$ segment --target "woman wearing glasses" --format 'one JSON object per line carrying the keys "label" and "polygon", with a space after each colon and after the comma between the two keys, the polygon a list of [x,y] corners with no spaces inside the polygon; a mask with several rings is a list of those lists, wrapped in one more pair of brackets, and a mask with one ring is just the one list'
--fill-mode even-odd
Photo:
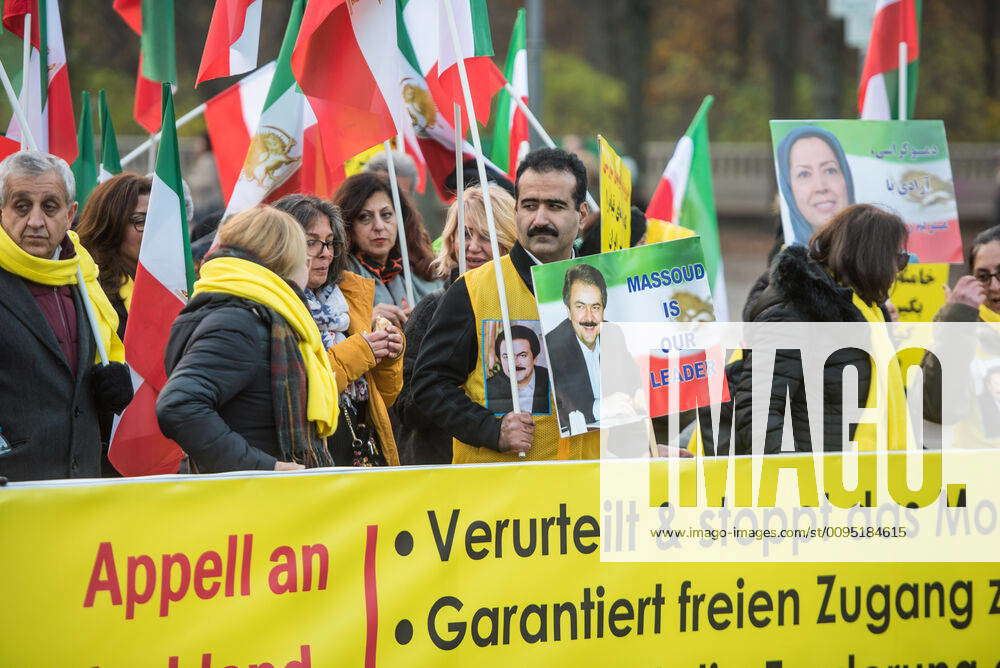
{"label": "woman wearing glasses", "polygon": [[967,264],[970,274],[960,278],[953,289],[947,291],[946,303],[935,316],[935,322],[990,322],[994,327],[968,328],[968,343],[958,340],[966,335],[964,330],[950,330],[949,348],[958,358],[953,357],[956,370],[950,376],[967,376],[967,382],[945,392],[951,415],[942,416],[942,374],[940,358],[926,354],[922,364],[924,372],[924,418],[939,424],[945,416],[949,423],[959,420],[954,433],[957,447],[1000,447],[1000,436],[993,424],[1000,422],[1000,405],[992,396],[997,388],[996,371],[1000,366],[1000,335],[995,327],[1000,323],[1000,226],[993,226],[975,236],[968,253]]}
{"label": "woman wearing glasses", "polygon": [[375,281],[348,270],[349,260],[341,210],[328,201],[310,195],[296,194],[286,196],[275,202],[274,207],[291,215],[305,229],[309,270],[305,292],[307,304],[318,326],[330,359],[340,393],[341,418],[336,431],[328,440],[328,448],[337,466],[373,466],[398,465],[399,461],[388,412],[402,387],[403,338],[400,329],[389,323],[372,331]]}
{"label": "woman wearing glasses", "polygon": [[[363,277],[375,279],[375,315],[387,319],[402,330],[415,304],[406,299],[405,277],[390,186],[385,176],[372,172],[363,172],[347,178],[333,195],[333,202],[342,210],[347,236],[352,270]],[[406,193],[401,190],[400,197],[415,302],[419,302],[426,295],[442,287],[431,266],[434,256],[429,236],[423,225],[421,216]]]}
{"label": "woman wearing glasses", "polygon": [[131,173],[121,173],[97,186],[92,192],[81,214],[77,230],[83,245],[93,257],[99,268],[99,282],[119,315],[119,336],[124,338],[127,318],[131,303],[132,292],[151,189],[151,179]]}
{"label": "woman wearing glasses", "polygon": [[[871,322],[872,336],[885,336],[887,317],[884,305],[897,275],[907,264],[909,256],[905,249],[908,232],[906,225],[898,216],[868,204],[850,205],[835,216],[812,236],[807,246],[791,245],[780,252],[772,263],[769,284],[748,310],[747,321],[778,323],[815,322]],[[811,453],[810,429],[801,358],[797,350],[778,350],[775,357],[773,378],[782,380],[773,384],[764,437],[764,453],[780,451],[787,396],[791,404],[790,411],[796,450]],[[832,354],[824,369],[824,393],[823,434],[814,442],[828,452],[841,450],[843,421],[842,392],[845,367],[852,366],[857,370],[859,399],[874,402],[872,371],[867,354],[855,348],[848,348]],[[750,452],[752,442],[752,352],[748,349],[742,362],[734,368],[736,441],[737,453]],[[889,383],[889,406],[906,406],[900,378]],[[857,425],[853,425],[848,439],[868,442],[868,434],[855,434]],[[890,441],[889,448],[898,447],[898,441]],[[798,342],[798,348],[807,348],[807,342]],[[890,413],[894,425],[900,422]]]}

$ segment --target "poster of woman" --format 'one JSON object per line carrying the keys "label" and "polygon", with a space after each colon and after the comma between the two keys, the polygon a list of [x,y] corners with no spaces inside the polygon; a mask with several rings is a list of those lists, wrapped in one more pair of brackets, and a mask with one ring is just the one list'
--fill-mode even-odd
{"label": "poster of woman", "polygon": [[941,121],[874,121],[840,120],[779,121],[771,120],[776,175],[780,194],[779,202],[785,239],[790,244],[806,244],[814,232],[845,207],[857,203],[875,204],[900,215],[909,227],[908,251],[920,262],[961,262],[961,241],[953,181],[944,127]]}

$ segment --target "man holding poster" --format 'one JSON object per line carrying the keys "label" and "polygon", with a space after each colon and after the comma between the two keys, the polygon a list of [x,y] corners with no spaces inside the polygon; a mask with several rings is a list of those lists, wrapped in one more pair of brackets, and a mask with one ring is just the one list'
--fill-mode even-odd
{"label": "man holding poster", "polygon": [[[530,268],[569,259],[573,254],[573,244],[588,209],[586,202],[586,171],[578,157],[559,149],[540,149],[528,154],[519,166],[515,185],[517,242],[507,255],[486,263],[458,278],[444,295],[429,326],[413,374],[413,393],[425,402],[427,416],[453,436],[453,463],[483,463],[565,459],[590,459],[600,457],[600,440],[597,433],[561,438],[556,417],[550,407],[538,412],[535,399],[543,382],[539,356],[533,352],[532,336],[537,336],[539,315]],[[504,275],[511,323],[526,326],[528,331],[512,326],[513,344],[521,343],[522,361],[515,360],[515,375],[525,382],[520,413],[510,411],[510,390],[507,382],[505,415],[496,416],[499,390],[487,375],[503,346],[497,344],[500,308],[494,262],[499,262]],[[525,401],[532,379],[531,402]],[[555,373],[554,362],[549,361],[549,371]]]}

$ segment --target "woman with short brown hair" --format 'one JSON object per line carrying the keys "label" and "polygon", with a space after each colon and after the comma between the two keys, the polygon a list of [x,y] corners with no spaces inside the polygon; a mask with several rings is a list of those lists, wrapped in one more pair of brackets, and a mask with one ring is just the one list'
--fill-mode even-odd
{"label": "woman with short brown hair", "polygon": [[151,189],[151,179],[132,173],[121,173],[97,186],[91,193],[82,211],[77,229],[81,241],[99,267],[99,282],[119,316],[119,336],[123,338],[131,302],[132,292]]}

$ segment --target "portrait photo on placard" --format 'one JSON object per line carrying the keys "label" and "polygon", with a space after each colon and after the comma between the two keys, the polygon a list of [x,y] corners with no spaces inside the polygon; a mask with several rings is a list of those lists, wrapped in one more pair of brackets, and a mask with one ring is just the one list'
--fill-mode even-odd
{"label": "portrait photo on placard", "polygon": [[520,411],[538,415],[547,415],[551,413],[551,385],[549,367],[542,344],[541,323],[537,320],[511,320],[511,338],[514,354],[513,365],[508,355],[504,330],[501,320],[483,320],[482,325],[484,383],[486,407],[499,416],[514,410],[510,378],[513,373],[517,387]]}

